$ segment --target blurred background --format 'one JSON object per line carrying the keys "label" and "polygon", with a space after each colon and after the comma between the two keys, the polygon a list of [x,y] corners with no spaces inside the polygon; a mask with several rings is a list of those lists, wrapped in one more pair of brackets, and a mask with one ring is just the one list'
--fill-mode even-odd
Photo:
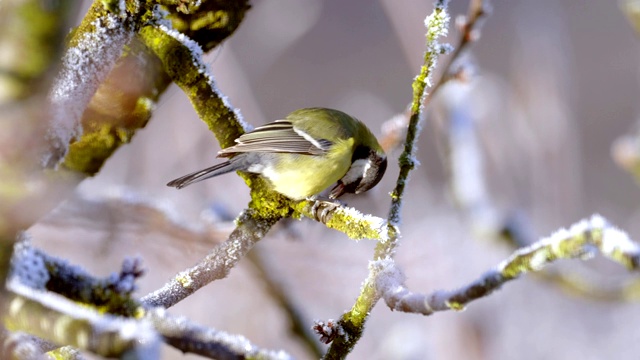
{"label": "blurred background", "polygon": [[[597,212],[640,240],[640,187],[612,161],[611,146],[618,137],[634,131],[639,113],[639,56],[637,36],[617,2],[492,0],[492,12],[467,57],[476,75],[460,88],[443,89],[432,105],[446,111],[428,112],[416,155],[422,164],[412,173],[403,211],[402,240],[396,259],[407,275],[409,289],[421,292],[456,288],[470,282],[508,256],[514,247],[478,234],[467,211],[457,205],[451,192],[447,160],[443,155],[447,134],[443,121],[453,108],[462,108],[476,127],[487,192],[497,214],[522,214],[536,239]],[[257,0],[234,36],[206,57],[220,90],[253,126],[283,117],[297,108],[316,106],[338,108],[363,120],[379,136],[383,122],[404,111],[411,99],[411,83],[421,64],[424,50],[424,18],[432,11],[432,1]],[[159,287],[176,273],[196,263],[233,228],[229,223],[248,203],[248,190],[240,178],[230,174],[177,191],[164,185],[171,179],[215,163],[219,145],[175,85],[162,97],[149,124],[115,154],[96,177],[81,184],[79,198],[66,203],[57,212],[31,229],[35,245],[102,275],[117,270],[124,256],[141,255],[149,272],[140,283],[140,296]],[[375,307],[363,337],[350,359],[637,359],[640,352],[640,313],[637,302],[605,301],[569,293],[556,284],[535,276],[524,276],[486,298],[471,304],[464,312],[440,313],[430,317],[391,312],[382,301]],[[276,227],[255,249],[266,266],[269,277],[281,285],[302,311],[309,328],[315,319],[336,319],[356,301],[375,243],[353,241],[306,218]],[[313,358],[288,331],[289,322],[279,305],[269,295],[264,277],[247,258],[225,279],[211,284],[170,310],[212,327],[245,336],[261,347],[285,350],[300,359]],[[384,180],[368,194],[342,199],[363,212],[386,217],[398,168],[398,150],[389,152],[390,165]],[[615,288],[631,278],[621,266],[597,259],[588,263],[573,261],[551,266],[554,271],[578,272],[585,280]],[[154,221],[135,208],[125,210],[104,199],[123,199],[153,205],[172,215],[173,225]],[[468,1],[451,1],[451,17],[467,12]],[[165,348],[163,359],[198,358]],[[452,24],[448,41],[455,44],[459,34]]]}

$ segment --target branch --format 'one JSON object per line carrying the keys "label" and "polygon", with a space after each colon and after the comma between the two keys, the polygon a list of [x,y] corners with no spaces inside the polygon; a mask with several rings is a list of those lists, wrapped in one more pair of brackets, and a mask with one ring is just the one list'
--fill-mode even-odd
{"label": "branch", "polygon": [[[463,77],[465,68],[454,69],[462,55],[472,43],[480,38],[480,28],[482,24],[482,20],[489,12],[489,7],[484,0],[471,0],[469,6],[466,16],[459,16],[456,20],[456,24],[461,34],[457,43],[453,47],[453,51],[442,67],[443,70],[440,77],[426,96],[423,104],[430,104],[433,97],[444,84],[450,80]],[[406,112],[401,113],[386,121],[382,126],[383,132],[381,144],[387,153],[397,147],[403,139],[410,120],[411,114],[410,107]]]}
{"label": "branch", "polygon": [[124,46],[130,41],[135,32],[133,19],[126,16],[120,16],[105,9],[102,1],[95,1],[83,21],[70,40],[70,45],[62,59],[61,68],[50,93],[51,109],[51,120],[49,132],[50,146],[50,152],[45,154],[44,163],[49,167],[56,167],[68,152],[68,146],[71,141],[80,138],[83,133],[81,122],[81,117],[98,88],[120,57]]}
{"label": "branch", "polygon": [[158,25],[149,25],[142,28],[139,34],[142,41],[161,61],[165,70],[170,77],[185,93],[189,98],[200,119],[205,122],[218,140],[222,148],[234,145],[234,140],[247,130],[249,126],[243,123],[239,113],[234,111],[226,98],[218,91],[213,78],[206,63],[202,58],[203,51],[199,44],[177,31],[162,24]]}
{"label": "branch", "polygon": [[[410,171],[415,167],[416,163],[414,158],[415,142],[419,133],[418,123],[421,117],[423,103],[426,95],[425,91],[439,55],[448,48],[438,42],[438,37],[446,35],[448,26],[449,16],[446,9],[448,4],[447,0],[441,0],[436,2],[433,12],[426,18],[425,23],[427,30],[426,40],[427,40],[423,66],[412,84],[413,90],[413,101],[411,107],[411,114],[405,142],[405,148],[399,160],[400,172],[396,183],[396,187],[391,194],[392,200],[389,214],[388,241],[377,243],[374,255],[374,261],[393,256],[399,237],[398,227],[400,223],[400,215],[404,193]],[[379,298],[375,290],[375,284],[371,281],[373,277],[370,275],[363,285],[360,295],[351,310],[342,315],[339,325],[343,330],[342,334],[333,341],[324,359],[342,358],[349,353],[362,334],[363,328],[369,313]]]}
{"label": "branch", "polygon": [[283,360],[292,358],[283,351],[273,351],[261,349],[242,336],[230,334],[194,324],[184,317],[175,317],[170,315],[163,310],[157,308],[147,312],[145,318],[151,322],[155,328],[164,338],[167,343],[186,353],[193,353],[213,359],[225,360],[230,359],[262,359]]}
{"label": "branch", "polygon": [[4,359],[45,359],[44,353],[55,350],[59,346],[46,341],[32,335],[21,332],[11,333],[4,329],[0,329],[0,356]]}
{"label": "branch", "polygon": [[4,322],[7,329],[11,331],[23,331],[58,344],[66,344],[93,352],[99,355],[109,357],[120,356],[129,356],[134,359],[157,359],[159,355],[159,339],[149,322],[101,314],[94,310],[77,304],[55,293],[34,290],[16,281],[11,281],[8,285],[9,290],[16,294],[10,300],[8,305],[10,310],[5,316]]}
{"label": "branch", "polygon": [[242,213],[237,220],[237,226],[226,241],[218,246],[198,264],[191,268],[181,272],[161,288],[142,298],[141,301],[145,307],[160,307],[167,308],[172,306],[211,282],[226,277],[232,268],[244,257],[259,240],[263,238],[271,227],[277,222],[280,218],[262,218],[257,216],[255,210],[249,209]]}
{"label": "branch", "polygon": [[634,271],[640,270],[640,245],[632,241],[626,233],[609,224],[605,219],[598,215],[594,215],[588,220],[584,220],[572,226],[569,230],[561,229],[550,236],[517,251],[507,259],[472,283],[454,291],[437,291],[427,295],[410,292],[404,285],[404,276],[391,258],[379,260],[371,264],[372,281],[375,282],[378,295],[384,298],[386,303],[392,310],[430,315],[437,311],[454,310],[462,310],[470,302],[489,295],[507,282],[515,279],[525,273],[539,271],[554,261],[561,259],[590,259],[598,251],[606,257]]}
{"label": "branch", "polygon": [[384,242],[388,240],[388,224],[385,219],[366,214],[363,214],[354,208],[343,206],[333,202],[318,200],[312,202],[306,200],[295,203],[292,203],[292,208],[300,214],[320,222],[329,228],[337,230],[345,234],[350,238],[354,240],[370,239]]}
{"label": "branch", "polygon": [[290,322],[290,331],[311,354],[314,358],[318,358],[322,357],[323,351],[320,347],[313,332],[309,328],[302,310],[290,297],[286,287],[268,265],[259,252],[254,251],[248,254],[248,258],[252,263],[262,281],[269,295],[280,307],[284,311]]}
{"label": "branch", "polygon": [[89,305],[106,313],[128,316],[133,316],[139,307],[138,303],[132,298],[132,294],[136,289],[135,281],[143,274],[140,259],[125,260],[120,271],[102,279],[95,278],[84,270],[61,259],[49,255],[31,246],[27,237],[23,234],[20,241],[16,245],[12,262],[12,279],[35,290],[48,290],[74,301]]}
{"label": "branch", "polygon": [[[93,175],[98,172],[106,160],[122,145],[130,142],[137,131],[145,126],[150,119],[158,99],[172,82],[161,61],[140,41],[139,37],[133,37],[131,42],[127,45],[127,51],[120,57],[112,70],[101,83],[84,110],[81,121],[82,135],[70,144],[68,152],[64,159],[64,167],[88,175]],[[143,16],[130,16],[138,29],[147,22],[141,18],[156,16],[155,21],[177,26],[183,33],[198,42],[204,51],[209,51],[234,32],[244,17],[247,8],[246,1],[207,1],[189,14],[183,14],[173,7],[168,7],[170,12],[157,11],[151,4],[144,5],[151,9],[138,9],[139,12],[145,12]],[[159,17],[166,15],[171,22]]]}

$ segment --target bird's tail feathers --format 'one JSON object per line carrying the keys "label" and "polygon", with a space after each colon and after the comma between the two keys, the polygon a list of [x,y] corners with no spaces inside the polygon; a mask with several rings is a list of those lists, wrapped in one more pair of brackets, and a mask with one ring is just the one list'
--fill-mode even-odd
{"label": "bird's tail feathers", "polygon": [[166,184],[168,185],[166,186],[175,187],[179,189],[200,181],[230,172],[238,170],[242,170],[243,165],[239,162],[235,162],[227,161],[226,162],[212,166],[208,168],[194,172],[173,180]]}

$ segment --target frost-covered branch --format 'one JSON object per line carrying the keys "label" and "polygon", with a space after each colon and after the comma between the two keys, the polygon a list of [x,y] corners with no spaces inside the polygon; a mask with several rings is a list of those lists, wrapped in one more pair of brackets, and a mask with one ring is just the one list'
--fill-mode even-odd
{"label": "frost-covered branch", "polygon": [[[115,1],[95,1],[80,25],[72,34],[61,68],[50,93],[52,119],[48,133],[51,149],[45,154],[44,162],[51,167],[64,163],[64,167],[85,175],[94,175],[118,147],[130,141],[137,130],[145,126],[159,97],[173,80],[167,74],[166,64],[158,60],[135,36],[143,25],[150,27],[172,27],[172,21],[200,43],[207,52],[235,31],[248,7],[244,1],[228,4],[210,1],[204,6],[197,5],[189,15],[160,11],[152,2],[146,3]],[[128,45],[126,53],[122,53],[124,45]],[[213,19],[209,14],[218,14]],[[197,21],[199,26],[190,26]]]}
{"label": "frost-covered branch", "polygon": [[218,91],[208,65],[202,58],[204,52],[198,43],[179,32],[162,24],[145,26],[140,31],[140,37],[143,42],[161,61],[165,70],[170,77],[185,93],[189,98],[200,119],[206,123],[218,140],[222,148],[228,147],[234,144],[234,140],[250,127],[242,121],[240,114],[233,109],[225,96]]}
{"label": "frost-covered branch", "polygon": [[14,359],[18,360],[27,359],[37,359],[48,360],[52,359],[73,360],[85,360],[85,357],[76,349],[70,346],[59,346],[50,342],[29,334],[22,332],[18,332],[10,333],[3,329],[0,332],[0,337],[3,341],[0,344],[0,358],[5,359]]}
{"label": "frost-covered branch", "polygon": [[5,316],[4,322],[7,329],[11,331],[23,331],[58,344],[71,345],[78,348],[87,350],[106,357],[119,357],[128,356],[133,359],[157,359],[159,355],[159,339],[151,324],[147,321],[102,314],[95,310],[77,304],[64,297],[50,292],[35,290],[15,280],[8,284],[9,289],[15,294],[9,301],[9,311]]}
{"label": "frost-covered branch", "polygon": [[588,259],[594,256],[597,252],[635,272],[640,269],[640,244],[633,242],[626,233],[611,225],[599,215],[594,215],[588,220],[584,220],[574,225],[568,230],[562,229],[528,247],[520,249],[493,269],[487,272],[470,284],[452,291],[439,291],[429,294],[413,293],[404,286],[404,276],[393,260],[388,258],[372,262],[371,267],[372,280],[375,284],[378,293],[392,310],[419,313],[427,316],[437,311],[454,310],[461,310],[470,302],[486,296],[498,289],[505,283],[527,273],[541,270],[550,263],[560,259]]}
{"label": "frost-covered branch", "polygon": [[45,155],[44,161],[47,166],[55,167],[68,152],[68,145],[72,140],[80,138],[83,132],[81,121],[81,117],[98,88],[121,55],[124,47],[131,39],[135,33],[134,22],[131,18],[113,13],[104,8],[103,2],[95,1],[83,21],[70,40],[70,45],[62,59],[60,71],[54,83],[50,93],[51,109],[51,116],[49,134],[51,149],[49,153]]}
{"label": "frost-covered branch", "polygon": [[452,79],[464,77],[465,68],[458,66],[461,56],[468,47],[480,38],[480,33],[483,20],[490,11],[489,0],[470,0],[469,6],[466,16],[458,16],[454,22],[460,33],[460,37],[458,43],[454,45],[453,50],[447,61],[443,67],[443,73],[439,80],[434,85],[431,91],[427,96],[427,104],[440,87]]}
{"label": "frost-covered branch", "polygon": [[[400,156],[399,162],[400,172],[394,189],[391,194],[392,200],[389,215],[389,223],[394,226],[398,226],[400,222],[400,215],[405,188],[411,170],[416,166],[415,151],[415,144],[420,131],[418,124],[421,118],[425,98],[427,94],[426,90],[427,86],[431,86],[431,79],[439,56],[450,50],[450,46],[439,44],[439,38],[446,35],[448,31],[449,17],[447,10],[448,0],[436,1],[434,12],[425,19],[425,24],[427,28],[426,41],[426,48],[423,64],[418,75],[412,84],[413,92],[413,98],[410,108],[410,117],[403,152]],[[394,246],[390,244],[383,249],[376,250],[376,257],[383,257],[389,255],[393,250]]]}
{"label": "frost-covered branch", "polygon": [[226,241],[218,246],[195,266],[179,273],[161,288],[147,295],[141,299],[144,306],[151,307],[160,307],[167,308],[172,306],[206,285],[215,280],[224,278],[258,241],[262,239],[279,218],[259,218],[254,211],[250,209],[242,213],[236,221],[238,225]]}
{"label": "frost-covered branch", "polygon": [[244,336],[230,334],[210,328],[201,326],[193,323],[187,318],[171,316],[162,309],[155,308],[147,312],[145,318],[151,322],[168,344],[186,353],[192,353],[213,359],[246,359],[279,360],[292,359],[289,355],[282,351],[274,351],[262,349],[251,343]]}
{"label": "frost-covered branch", "polygon": [[[113,68],[100,84],[90,101],[83,110],[81,121],[82,135],[70,143],[68,152],[64,159],[64,167],[86,175],[92,175],[98,172],[106,160],[122,145],[130,142],[137,131],[145,126],[151,117],[158,99],[172,82],[164,63],[140,41],[139,36],[134,36],[128,44],[126,52],[120,56]],[[138,30],[142,25],[153,26],[175,27],[199,44],[206,53],[235,31],[243,18],[247,7],[245,1],[231,2],[220,2],[208,1],[203,4],[199,1],[190,14],[183,14],[174,7],[168,7],[168,11],[161,11],[150,2],[136,10],[144,15],[138,16],[127,16],[128,21],[135,23],[134,27]],[[114,6],[105,5],[110,9],[123,5],[114,0]],[[153,18],[150,24],[146,18]]]}
{"label": "frost-covered branch", "polygon": [[[69,299],[89,305],[82,307],[89,310],[98,308],[109,313],[123,313],[127,316],[139,315],[143,311],[138,303],[130,298],[131,292],[136,288],[133,282],[141,273],[139,263],[135,261],[125,261],[122,270],[104,279],[95,278],[78,267],[48,255],[30,246],[27,239],[23,239],[18,245],[13,261],[12,291],[20,296],[12,295],[11,306],[17,310],[16,304],[26,301],[30,304],[19,315],[20,327],[16,328],[14,318],[7,319],[10,329],[27,331],[59,344],[70,344],[86,349],[83,345],[60,338],[46,337],[47,324],[43,325],[40,321],[43,317],[49,317],[51,322],[69,323],[69,330],[81,326],[75,323],[84,319],[68,319],[69,311],[73,314],[73,308],[67,311],[65,303]],[[195,353],[217,359],[235,358],[247,356],[263,359],[275,359],[288,358],[287,354],[259,349],[240,336],[231,335],[208,328],[195,325],[185,319],[172,317],[160,309],[145,310],[145,319],[149,321],[153,330],[159,332],[166,343],[182,351]],[[101,333],[103,324],[99,322],[94,322],[80,329],[87,336],[94,336],[99,343],[103,337],[113,336]],[[51,350],[54,346],[50,343],[38,341],[42,346],[36,348],[25,341],[23,351],[44,349]],[[20,291],[25,290],[44,295],[25,298]],[[43,313],[40,307],[52,308],[56,311]],[[57,296],[54,292],[64,295],[64,297]],[[132,318],[130,322],[139,321]],[[88,349],[96,352],[95,348]]]}
{"label": "frost-covered branch", "polygon": [[31,246],[29,241],[24,234],[17,244],[12,261],[12,279],[35,290],[50,291],[77,302],[83,303],[108,313],[132,316],[140,305],[132,298],[132,294],[136,289],[135,282],[143,273],[139,259],[133,259],[125,260],[120,271],[104,279],[95,278],[80,267],[72,265],[61,259],[49,255]]}
{"label": "frost-covered branch", "polygon": [[[480,29],[482,24],[482,20],[489,12],[490,7],[487,0],[471,0],[469,6],[466,16],[458,16],[456,19],[456,26],[460,32],[460,36],[458,41],[453,47],[453,51],[449,56],[442,68],[442,74],[438,80],[432,87],[430,92],[426,95],[425,104],[429,104],[434,95],[438,93],[441,86],[452,79],[464,79],[466,71],[465,66],[455,66],[460,63],[461,56],[473,42],[480,38]],[[411,116],[411,105],[408,110],[393,117],[383,124],[381,144],[387,152],[400,146],[405,137],[406,132]]]}
{"label": "frost-covered branch", "polygon": [[[444,0],[437,0],[433,12],[424,20],[427,28],[424,62],[417,77],[413,80],[413,98],[410,110],[411,114],[404,146],[404,150],[399,159],[400,172],[394,189],[391,194],[392,199],[388,219],[388,240],[377,244],[374,255],[374,261],[393,256],[399,239],[399,227],[403,197],[409,174],[416,164],[416,160],[414,157],[416,140],[420,131],[418,124],[421,118],[427,85],[431,85],[430,79],[438,57],[443,53],[449,50],[449,47],[439,43],[439,38],[447,34],[449,21],[449,15],[447,11],[448,1]],[[332,343],[325,357],[327,359],[341,358],[349,353],[362,334],[363,328],[369,313],[379,298],[370,276],[363,285],[359,296],[351,310],[342,315],[339,325],[344,331],[343,335],[336,338]]]}
{"label": "frost-covered branch", "polygon": [[372,215],[364,214],[354,208],[340,205],[334,202],[318,200],[311,202],[307,200],[292,204],[292,208],[301,214],[312,219],[319,221],[329,228],[337,230],[344,233],[350,238],[356,240],[368,239],[385,242],[388,238],[388,225],[386,220]]}

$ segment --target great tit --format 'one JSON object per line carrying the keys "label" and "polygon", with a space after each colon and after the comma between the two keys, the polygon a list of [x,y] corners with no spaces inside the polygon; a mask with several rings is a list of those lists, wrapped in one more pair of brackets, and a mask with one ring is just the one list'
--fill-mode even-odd
{"label": "great tit", "polygon": [[227,158],[226,162],[189,174],[171,181],[166,185],[180,189],[196,182],[233,171],[241,171],[258,174],[267,179],[274,190],[293,200],[300,200],[318,194],[337,181],[337,185],[331,191],[329,197],[335,199],[346,193],[362,193],[374,187],[382,178],[387,166],[386,155],[375,137],[365,125],[355,118],[341,111],[325,108],[305,108],[294,111],[284,118],[256,128],[236,139],[236,145],[220,150],[217,156]]}

